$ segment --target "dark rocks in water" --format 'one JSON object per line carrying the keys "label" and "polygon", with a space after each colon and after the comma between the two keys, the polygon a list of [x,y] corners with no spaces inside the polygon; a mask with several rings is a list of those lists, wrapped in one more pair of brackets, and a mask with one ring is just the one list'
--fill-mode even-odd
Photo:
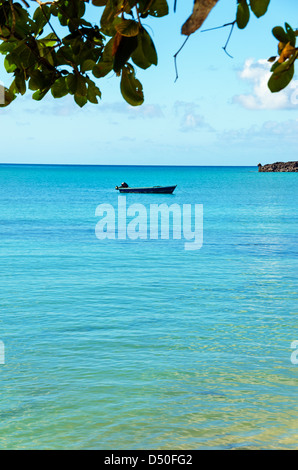
{"label": "dark rocks in water", "polygon": [[271,164],[267,164],[263,166],[259,163],[258,166],[258,171],[261,172],[298,172],[298,161],[293,161],[291,162],[278,162]]}

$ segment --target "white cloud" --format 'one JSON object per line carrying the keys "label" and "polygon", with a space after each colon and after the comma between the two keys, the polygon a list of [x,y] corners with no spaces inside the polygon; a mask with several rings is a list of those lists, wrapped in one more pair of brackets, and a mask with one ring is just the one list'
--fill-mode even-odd
{"label": "white cloud", "polygon": [[211,128],[206,122],[204,116],[197,114],[193,112],[186,112],[182,117],[180,125],[181,125],[180,130],[184,132],[190,131],[198,129],[203,128],[211,130]]}
{"label": "white cloud", "polygon": [[156,104],[144,104],[138,107],[134,107],[129,105],[123,101],[124,102],[119,102],[107,103],[103,102],[99,105],[101,110],[118,114],[126,114],[130,118],[134,119],[135,118],[142,118],[146,119],[163,118],[164,114],[160,105]]}
{"label": "white cloud", "polygon": [[254,125],[247,129],[239,129],[226,131],[221,134],[221,140],[228,142],[239,143],[258,143],[262,142],[267,145],[271,146],[275,145],[274,150],[281,148],[287,150],[287,145],[292,144],[296,146],[298,130],[298,119],[279,122],[277,121],[266,121],[260,126]]}
{"label": "white cloud", "polygon": [[155,104],[143,104],[142,106],[136,107],[129,107],[131,117],[135,117],[150,118],[150,119],[155,118],[163,118],[164,114],[160,106]]}
{"label": "white cloud", "polygon": [[197,113],[197,108],[199,107],[196,103],[192,102],[176,101],[174,104],[174,111],[176,116],[180,117],[180,131],[185,132],[193,131],[204,128],[206,130],[213,131],[212,127],[206,122],[204,116]]}
{"label": "white cloud", "polygon": [[292,81],[288,87],[278,93],[271,93],[267,84],[271,74],[270,70],[271,65],[267,60],[263,59],[256,61],[252,59],[246,59],[243,70],[239,74],[240,78],[248,82],[252,88],[251,93],[238,95],[234,96],[233,102],[237,103],[247,109],[254,110],[290,109],[297,109],[298,101],[298,81],[296,80]]}

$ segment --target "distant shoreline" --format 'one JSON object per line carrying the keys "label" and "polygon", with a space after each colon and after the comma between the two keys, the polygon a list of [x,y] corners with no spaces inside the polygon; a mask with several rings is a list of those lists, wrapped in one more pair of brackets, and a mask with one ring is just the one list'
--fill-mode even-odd
{"label": "distant shoreline", "polygon": [[298,172],[298,161],[290,161],[288,162],[276,162],[271,164],[267,164],[263,166],[259,163],[258,166],[258,171],[261,172]]}

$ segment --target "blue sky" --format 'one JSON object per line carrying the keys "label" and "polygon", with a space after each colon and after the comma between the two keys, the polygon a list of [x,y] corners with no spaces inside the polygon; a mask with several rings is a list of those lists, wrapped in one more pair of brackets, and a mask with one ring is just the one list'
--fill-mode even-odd
{"label": "blue sky", "polygon": [[[229,28],[193,34],[177,58],[179,78],[175,83],[174,55],[184,40],[180,33],[181,26],[192,10],[193,0],[177,0],[177,14],[172,13],[173,1],[169,0],[171,13],[167,18],[145,21],[151,32],[158,52],[159,64],[145,71],[138,69],[136,74],[144,86],[145,102],[143,106],[134,108],[125,103],[120,93],[119,80],[113,73],[97,82],[103,94],[99,105],[88,104],[81,110],[74,102],[71,96],[55,100],[50,95],[40,102],[32,100],[30,94],[18,98],[8,108],[0,109],[2,147],[0,163],[104,164],[173,165],[254,165],[277,161],[297,160],[296,154],[298,130],[298,84],[297,75],[289,88],[279,94],[271,95],[266,86],[269,67],[266,58],[276,54],[277,42],[271,34],[272,26],[281,25],[286,21],[296,28],[295,20],[298,16],[298,4],[292,0],[272,0],[267,14],[261,19],[252,18],[246,29],[242,31],[235,28],[227,50],[234,58],[229,58],[222,49],[229,33]],[[235,19],[236,0],[221,0],[209,16],[202,29],[219,26]],[[89,6],[93,21],[98,21],[95,14],[99,17],[102,9]],[[10,81],[2,66],[3,55],[1,59],[1,78],[5,85],[9,85]]]}

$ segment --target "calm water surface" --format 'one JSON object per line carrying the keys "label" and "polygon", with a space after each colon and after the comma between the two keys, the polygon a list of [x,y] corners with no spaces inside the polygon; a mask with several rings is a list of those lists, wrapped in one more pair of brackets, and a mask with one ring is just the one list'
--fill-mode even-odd
{"label": "calm water surface", "polygon": [[[5,344],[5,364],[0,366],[0,448],[5,449],[224,449],[298,448],[298,366],[291,363],[291,342],[298,339],[297,323],[298,237],[298,174],[259,174],[256,168],[206,168],[0,166],[0,338]],[[174,195],[127,195],[129,203],[204,204],[204,243],[201,251],[184,251],[184,240],[98,240],[95,235],[95,208],[103,202],[117,207],[118,195],[113,187],[125,180],[131,185],[178,184]]]}

